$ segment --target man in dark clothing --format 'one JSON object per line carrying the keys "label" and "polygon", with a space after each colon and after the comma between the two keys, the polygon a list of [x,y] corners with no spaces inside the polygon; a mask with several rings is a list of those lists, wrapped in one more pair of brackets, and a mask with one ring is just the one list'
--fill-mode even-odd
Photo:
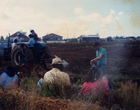
{"label": "man in dark clothing", "polygon": [[34,30],[29,31],[31,32],[34,37],[32,37],[36,40],[34,41],[38,41],[38,36],[35,32]]}
{"label": "man in dark clothing", "polygon": [[20,58],[19,65],[26,64],[27,64],[27,62],[25,58],[26,56],[24,52],[25,47],[26,48],[25,44],[21,44],[20,47],[21,47],[20,54]]}

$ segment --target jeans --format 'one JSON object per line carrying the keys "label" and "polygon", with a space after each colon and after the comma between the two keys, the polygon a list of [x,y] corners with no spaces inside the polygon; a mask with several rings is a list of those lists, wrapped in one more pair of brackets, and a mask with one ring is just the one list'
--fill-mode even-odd
{"label": "jeans", "polygon": [[25,58],[20,56],[20,58],[19,65],[26,64],[27,64],[27,62]]}
{"label": "jeans", "polygon": [[97,65],[97,67],[100,71],[103,77],[104,75],[105,77],[106,65],[107,64],[99,64],[101,65]]}

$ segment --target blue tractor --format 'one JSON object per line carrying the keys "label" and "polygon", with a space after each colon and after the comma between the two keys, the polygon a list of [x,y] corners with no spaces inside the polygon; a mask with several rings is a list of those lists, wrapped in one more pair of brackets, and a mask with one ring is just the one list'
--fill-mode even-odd
{"label": "blue tractor", "polygon": [[25,44],[26,48],[25,50],[24,50],[27,57],[26,59],[27,59],[28,64],[39,63],[45,65],[43,64],[47,65],[51,64],[52,58],[51,59],[51,54],[49,48],[49,47],[45,42],[41,41],[37,41],[34,46],[34,49],[32,48],[28,45],[30,43],[26,42],[17,43],[17,46],[13,48],[15,49],[11,50],[11,44],[13,43],[13,39],[9,39],[11,38],[9,36],[8,40],[7,40],[0,44],[0,65],[2,60],[6,61],[11,60],[13,65],[19,65],[20,56],[19,58],[21,48],[20,46],[21,44]]}

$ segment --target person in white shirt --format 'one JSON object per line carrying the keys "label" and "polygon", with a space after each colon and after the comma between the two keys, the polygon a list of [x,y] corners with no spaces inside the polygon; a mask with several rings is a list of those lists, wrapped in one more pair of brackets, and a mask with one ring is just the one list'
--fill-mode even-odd
{"label": "person in white shirt", "polygon": [[38,76],[39,80],[37,83],[38,90],[42,90],[41,89],[44,85],[44,78],[43,80],[44,75],[43,74],[39,74]]}
{"label": "person in white shirt", "polygon": [[32,34],[29,35],[30,38],[28,43],[30,44],[27,44],[31,47],[34,47],[35,41]]}
{"label": "person in white shirt", "polygon": [[12,46],[12,50],[13,50],[15,46],[16,46],[18,41],[17,40],[16,38],[14,41],[14,43],[12,43],[11,48]]}
{"label": "person in white shirt", "polygon": [[21,38],[20,40],[21,36],[18,32],[17,34],[17,38],[16,36],[13,40],[13,43],[16,38],[17,40],[17,42],[21,42]]}
{"label": "person in white shirt", "polygon": [[[50,87],[50,89],[52,85],[54,87],[54,91],[55,91],[58,96],[60,94],[58,93],[63,93],[65,91],[66,94],[69,94],[68,90],[69,92],[71,88],[71,84],[69,75],[67,73],[63,72],[63,66],[64,68],[63,64],[63,60],[62,60],[58,57],[57,57],[53,59],[52,62],[52,69],[50,71],[46,72],[43,79],[44,79],[44,85],[46,85]],[[59,90],[56,89],[60,88],[59,89]]]}

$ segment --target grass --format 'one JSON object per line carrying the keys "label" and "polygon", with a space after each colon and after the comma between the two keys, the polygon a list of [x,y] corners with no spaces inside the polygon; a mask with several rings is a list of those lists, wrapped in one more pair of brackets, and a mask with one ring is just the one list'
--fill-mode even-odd
{"label": "grass", "polygon": [[38,78],[36,77],[25,77],[27,78],[22,79],[20,84],[20,88],[24,90],[25,91],[36,92],[37,90],[37,86]]}
{"label": "grass", "polygon": [[130,80],[126,82],[127,83],[121,82],[119,84],[120,86],[114,90],[114,96],[113,98],[114,102],[119,103],[121,106],[122,107],[127,109],[140,107],[140,87],[138,87],[137,83],[134,83]]}
{"label": "grass", "polygon": [[[15,91],[10,93],[14,95],[9,95],[9,92],[4,93],[4,95],[0,95],[0,109],[6,109],[11,108],[13,109],[22,108],[20,104],[18,103],[19,101],[20,91],[25,91],[25,93],[34,94],[32,98],[33,99],[34,99],[39,96],[47,97],[60,98],[67,99],[66,95],[61,91],[61,93],[59,93],[61,88],[56,87],[55,86],[53,87],[44,86],[39,92],[37,89],[37,84],[38,78],[36,77],[28,77],[26,78],[21,80],[20,87],[16,90],[12,90]],[[132,82],[134,81],[130,81],[130,80],[125,82],[125,80],[122,82],[116,82],[113,87],[114,91],[111,106],[114,104],[120,104],[120,108],[131,109],[137,108],[140,107],[140,87],[138,87],[137,83]],[[70,93],[71,97],[69,97],[69,99],[77,101],[81,101],[82,100],[84,102],[95,103],[95,104],[108,107],[106,104],[108,103],[107,99],[104,103],[101,104],[102,99],[99,99],[93,95],[90,97],[85,97],[83,98],[79,97],[77,92],[79,92],[77,89],[76,93]],[[32,107],[33,105],[30,101],[30,104],[28,101],[30,98],[29,96],[29,99],[27,97],[22,103],[25,107],[22,109],[29,109],[31,105]],[[71,96],[74,94],[75,94],[75,98]],[[55,89],[53,88],[55,87]]]}

